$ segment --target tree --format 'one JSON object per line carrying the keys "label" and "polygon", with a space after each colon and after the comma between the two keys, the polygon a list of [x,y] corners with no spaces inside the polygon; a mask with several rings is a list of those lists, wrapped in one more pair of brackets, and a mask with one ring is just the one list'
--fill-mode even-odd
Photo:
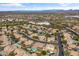
{"label": "tree", "polygon": [[5,50],[3,49],[5,48],[0,46],[0,51]]}
{"label": "tree", "polygon": [[38,53],[36,54],[39,56],[43,56],[47,54],[47,51],[43,50]]}
{"label": "tree", "polygon": [[78,36],[74,36],[73,39],[77,41],[79,41],[79,37]]}
{"label": "tree", "polygon": [[10,56],[14,56],[18,53],[14,53],[14,50],[10,52],[9,55]]}
{"label": "tree", "polygon": [[67,41],[63,39],[62,42],[62,43],[66,45],[67,43]]}
{"label": "tree", "polygon": [[19,38],[17,39],[12,33],[10,37],[12,39],[12,43],[17,43]]}
{"label": "tree", "polygon": [[64,53],[65,56],[69,56],[70,55],[69,51],[66,50]]}
{"label": "tree", "polygon": [[33,36],[33,39],[39,39],[39,37],[37,36]]}
{"label": "tree", "polygon": [[46,43],[48,39],[48,37],[52,37],[51,36],[50,34],[46,33],[45,38],[46,36]]}
{"label": "tree", "polygon": [[0,46],[3,42],[2,39],[1,41],[0,39]]}
{"label": "tree", "polygon": [[63,34],[61,36],[64,41],[64,37],[65,38]]}
{"label": "tree", "polygon": [[41,55],[46,55],[47,53],[47,51],[43,51],[45,50],[41,51]]}

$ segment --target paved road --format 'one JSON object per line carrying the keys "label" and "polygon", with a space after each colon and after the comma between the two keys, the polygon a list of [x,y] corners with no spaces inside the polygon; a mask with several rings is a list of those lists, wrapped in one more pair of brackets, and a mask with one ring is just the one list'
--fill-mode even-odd
{"label": "paved road", "polygon": [[65,27],[67,30],[73,33],[78,36],[79,36],[79,33],[68,27]]}
{"label": "paved road", "polygon": [[49,42],[51,43],[48,42],[37,40],[34,39],[25,34],[21,32],[20,33],[22,34],[27,38],[30,40],[37,42],[49,44],[57,44],[54,42]]}
{"label": "paved road", "polygon": [[61,41],[61,37],[60,34],[62,33],[58,33],[58,37],[57,37],[59,50],[59,56],[64,56],[64,51],[63,46]]}

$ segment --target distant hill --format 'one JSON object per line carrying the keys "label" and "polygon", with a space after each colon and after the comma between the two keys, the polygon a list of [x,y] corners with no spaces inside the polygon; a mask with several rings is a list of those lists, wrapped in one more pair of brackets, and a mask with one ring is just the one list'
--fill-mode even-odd
{"label": "distant hill", "polygon": [[19,10],[15,11],[0,11],[1,12],[5,12],[18,13],[46,13],[59,12],[79,12],[79,10],[40,10],[36,11],[38,10],[31,11],[27,10],[28,11],[22,10]]}

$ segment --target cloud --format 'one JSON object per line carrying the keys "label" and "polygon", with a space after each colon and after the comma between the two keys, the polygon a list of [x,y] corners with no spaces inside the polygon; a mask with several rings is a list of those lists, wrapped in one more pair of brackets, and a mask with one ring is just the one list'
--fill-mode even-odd
{"label": "cloud", "polygon": [[69,3],[59,3],[61,7],[66,7],[71,4]]}
{"label": "cloud", "polygon": [[12,6],[23,7],[23,5],[19,3],[1,3],[0,6]]}

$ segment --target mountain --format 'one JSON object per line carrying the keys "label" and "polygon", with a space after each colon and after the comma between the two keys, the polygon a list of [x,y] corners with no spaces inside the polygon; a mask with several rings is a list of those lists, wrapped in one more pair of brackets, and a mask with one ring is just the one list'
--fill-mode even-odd
{"label": "mountain", "polygon": [[79,10],[18,10],[16,11],[0,11],[1,12],[5,12],[18,13],[46,13],[59,12],[79,12]]}

